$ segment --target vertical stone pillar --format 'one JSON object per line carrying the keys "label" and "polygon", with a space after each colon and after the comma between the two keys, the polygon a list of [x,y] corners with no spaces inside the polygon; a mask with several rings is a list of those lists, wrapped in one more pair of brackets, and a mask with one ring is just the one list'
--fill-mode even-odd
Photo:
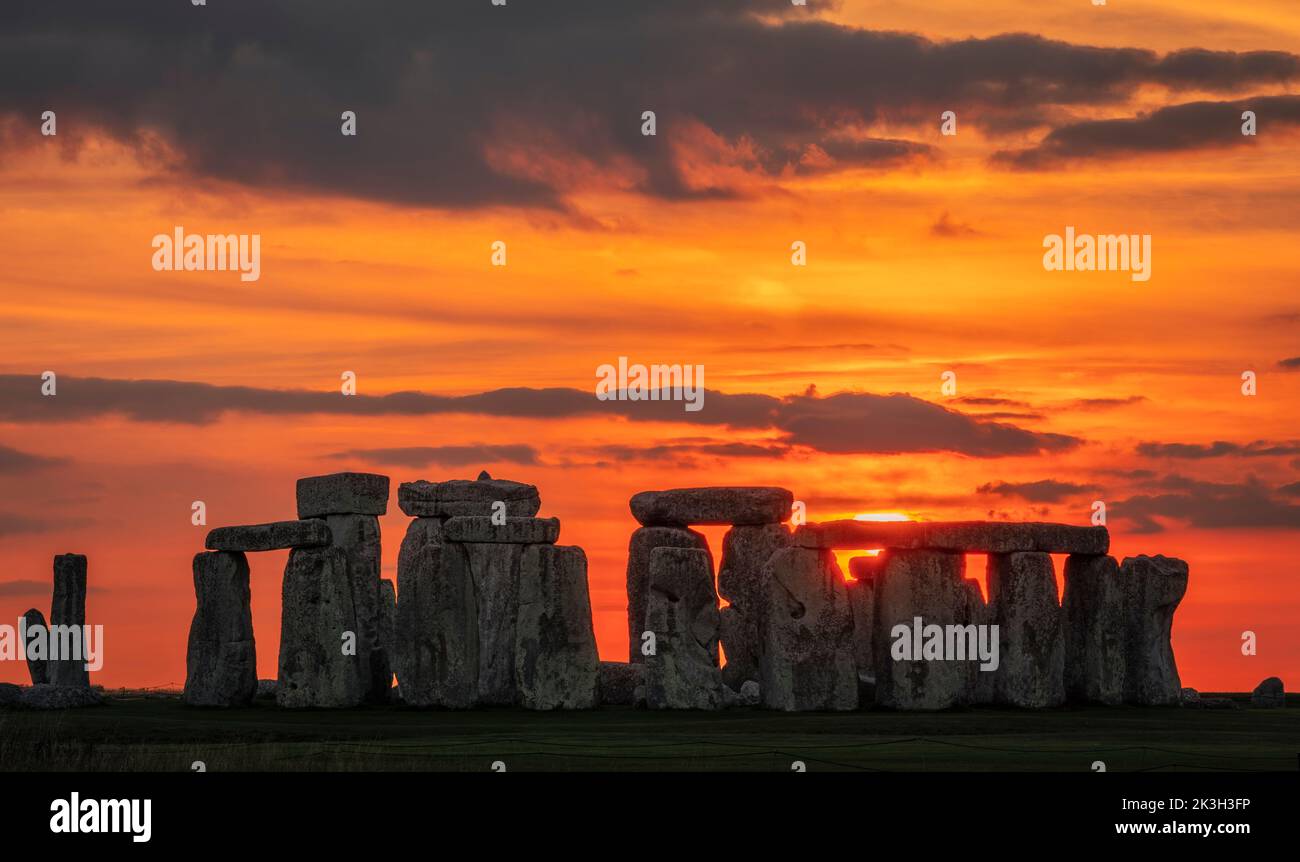
{"label": "vertical stone pillar", "polygon": [[999,626],[1000,664],[995,676],[995,695],[998,702],[1022,708],[1040,708],[1060,705],[1064,700],[1064,645],[1062,636],[1061,615],[1051,555],[1040,552],[1014,552],[988,555],[988,587],[993,620]]}
{"label": "vertical stone pillar", "polygon": [[51,614],[50,643],[51,655],[57,647],[60,658],[49,662],[49,680],[52,684],[64,686],[89,687],[89,676],[85,666],[87,660],[83,632],[86,618],[85,607],[87,584],[87,557],[79,554],[67,554],[54,557],[54,581]]}
{"label": "vertical stone pillar", "polygon": [[216,551],[197,554],[193,561],[193,577],[196,596],[196,610],[190,628],[187,651],[187,673],[183,697],[185,703],[197,706],[229,707],[244,706],[251,702],[257,691],[256,654],[251,609],[248,559],[244,553]]}

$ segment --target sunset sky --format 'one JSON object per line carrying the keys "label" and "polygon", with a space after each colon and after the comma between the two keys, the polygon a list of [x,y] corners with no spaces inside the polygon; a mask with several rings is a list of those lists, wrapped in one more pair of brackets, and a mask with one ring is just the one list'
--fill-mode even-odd
{"label": "sunset sky", "polygon": [[[5,2],[0,10],[0,614],[10,625],[30,606],[49,612],[52,556],[70,551],[89,555],[88,622],[106,625],[103,685],[180,685],[194,600],[190,564],[209,527],[293,518],[295,478],[348,469],[389,474],[394,492],[384,527],[384,576],[392,579],[407,518],[396,508],[397,483],[491,475],[539,485],[544,515],[561,518],[561,542],[586,548],[599,649],[605,659],[625,657],[628,497],[640,490],[720,484],[775,484],[791,489],[814,521],[887,511],[924,519],[1033,519],[1088,524],[1093,500],[1106,502],[1115,556],[1164,553],[1190,562],[1190,587],[1173,626],[1182,683],[1204,690],[1248,690],[1271,674],[1300,685],[1300,297],[1295,260],[1300,213],[1300,5],[1291,0],[1132,0],[840,1],[757,0],[358,2]],[[151,239],[178,226],[195,233],[261,234],[261,280],[244,283],[235,272],[154,272]],[[596,368],[619,360],[705,366],[705,407],[596,400]],[[1043,238],[1070,226],[1080,233],[1152,235],[1152,276],[1043,270]],[[259,677],[275,677],[284,552],[251,556]],[[1,662],[0,681],[27,681],[21,663]],[[357,136],[340,135],[341,112],[356,111]],[[194,500],[207,503],[208,527],[190,525]],[[1242,111],[1257,112],[1258,135],[1242,136]],[[1242,632],[1258,634],[1258,656],[1241,655]],[[58,395],[40,396],[45,370],[58,374]],[[57,136],[41,136],[42,111],[56,112]],[[956,112],[957,135],[940,134],[942,112]],[[1256,372],[1258,395],[1242,395],[1242,372]],[[343,372],[356,372],[357,396],[339,392]],[[491,265],[495,241],[507,243],[508,265]],[[806,243],[807,266],[791,265],[793,242]],[[641,135],[645,110],[656,112],[657,135]],[[940,391],[944,372],[956,373],[957,395]],[[707,530],[717,559],[723,530]]]}

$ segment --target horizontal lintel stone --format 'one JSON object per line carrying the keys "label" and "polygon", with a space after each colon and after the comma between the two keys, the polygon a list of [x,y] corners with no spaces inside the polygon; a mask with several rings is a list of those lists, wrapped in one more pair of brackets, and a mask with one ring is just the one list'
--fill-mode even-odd
{"label": "horizontal lintel stone", "polygon": [[794,533],[794,544],[801,547],[843,549],[922,549],[969,553],[1042,552],[1064,554],[1103,555],[1109,552],[1109,535],[1106,527],[1087,527],[1037,522],[886,522],[843,520],[802,525]]}
{"label": "horizontal lintel stone", "polygon": [[322,519],[299,520],[215,528],[208,533],[204,547],[211,551],[250,552],[325,546],[331,543],[331,531]]}

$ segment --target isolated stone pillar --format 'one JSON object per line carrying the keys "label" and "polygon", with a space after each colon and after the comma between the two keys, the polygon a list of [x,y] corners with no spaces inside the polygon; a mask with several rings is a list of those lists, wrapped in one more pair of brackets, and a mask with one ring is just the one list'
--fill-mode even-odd
{"label": "isolated stone pillar", "polygon": [[1179,703],[1181,684],[1171,643],[1172,618],[1186,591],[1189,571],[1186,562],[1174,558],[1141,556],[1123,559],[1120,569],[1120,581],[1123,587],[1126,616],[1126,651],[1125,702],[1142,705],[1174,705]]}
{"label": "isolated stone pillar", "polygon": [[1113,556],[1072,554],[1066,559],[1062,603],[1064,650],[1064,682],[1067,701],[1116,705],[1122,703],[1124,695],[1126,619],[1123,588],[1118,564]]}
{"label": "isolated stone pillar", "polygon": [[251,609],[248,560],[243,552],[208,552],[197,554],[193,561],[193,576],[196,599],[196,608],[189,633],[187,652],[187,673],[183,697],[185,703],[196,706],[231,707],[248,705],[257,691],[256,654]]}
{"label": "isolated stone pillar", "polygon": [[1063,676],[1064,646],[1062,636],[1061,614],[1051,555],[1040,551],[988,555],[987,581],[993,620],[999,626],[1000,648],[1000,665],[995,674],[995,695],[998,702],[1022,708],[1041,708],[1060,705],[1065,699]]}
{"label": "isolated stone pillar", "polygon": [[580,547],[533,544],[525,547],[520,570],[526,574],[520,585],[515,655],[515,673],[521,705],[530,709],[591,709],[599,703],[599,663],[589,598],[586,555]]}
{"label": "isolated stone pillar", "polygon": [[[66,554],[54,557],[54,582],[50,626],[50,641],[51,655],[57,647],[61,658],[49,662],[49,680],[53,685],[83,687],[89,687],[89,676],[85,666],[87,659],[83,635],[86,616],[85,607],[87,583],[87,557],[79,554]],[[67,657],[67,653],[75,651],[76,657]]]}
{"label": "isolated stone pillar", "polygon": [[658,547],[651,552],[649,594],[647,598],[646,629],[654,634],[654,652],[645,658],[645,685],[647,706],[652,709],[721,709],[725,702],[718,653],[718,601],[713,579],[711,559],[707,551],[695,548]]}
{"label": "isolated stone pillar", "polygon": [[763,616],[763,644],[760,660],[762,702],[767,708],[788,711],[823,710],[852,710],[858,707],[858,679],[853,640],[853,617],[845,581],[831,550],[791,548],[776,551],[767,562],[765,610]]}
{"label": "isolated stone pillar", "polygon": [[791,537],[789,528],[781,524],[733,526],[724,536],[718,579],[718,592],[729,604],[720,611],[721,642],[726,661],[723,670],[723,681],[732,690],[739,690],[745,681],[759,680],[763,605],[766,597],[765,567],[774,552],[790,545]]}
{"label": "isolated stone pillar", "polygon": [[[642,633],[647,630],[646,615],[649,587],[651,555],[654,549],[664,547],[696,549],[708,552],[707,540],[701,533],[682,527],[655,527],[640,527],[632,534],[629,545],[626,579],[628,600],[629,662],[641,663],[646,658],[642,654]],[[710,554],[709,563],[712,573],[712,558]]]}
{"label": "isolated stone pillar", "polygon": [[347,707],[359,705],[365,698],[368,683],[356,656],[344,654],[345,633],[358,631],[347,554],[342,548],[332,546],[326,548],[296,549],[291,551],[283,579],[281,638],[278,667],[277,703],[284,707]]}

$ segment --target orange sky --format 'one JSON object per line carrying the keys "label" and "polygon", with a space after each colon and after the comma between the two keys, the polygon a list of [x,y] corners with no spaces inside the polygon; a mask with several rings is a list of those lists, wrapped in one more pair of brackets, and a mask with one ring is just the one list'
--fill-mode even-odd
{"label": "orange sky", "polygon": [[[143,421],[111,412],[54,422],[0,409],[0,607],[13,618],[34,604],[48,612],[51,556],[72,551],[90,555],[89,621],[106,625],[107,659],[97,681],[109,685],[180,684],[193,597],[189,564],[207,529],[190,525],[190,502],[206,501],[210,526],[292,518],[294,478],[352,468],[391,475],[395,494],[384,524],[385,577],[391,577],[407,519],[396,508],[396,483],[491,474],[539,485],[543,514],[561,518],[561,542],[586,548],[601,656],[626,656],[624,568],[635,491],[722,483],[788,486],[816,520],[889,510],[929,519],[993,517],[1087,523],[1091,500],[1108,501],[1114,555],[1161,553],[1189,560],[1192,578],[1173,633],[1184,684],[1207,690],[1248,689],[1299,664],[1300,560],[1300,370],[1281,363],[1300,354],[1294,253],[1299,183],[1293,127],[1262,117],[1260,135],[1246,143],[1086,158],[1034,172],[1006,168],[992,154],[1034,146],[1053,127],[1197,102],[1290,94],[1296,81],[1278,80],[1225,88],[1140,84],[1116,101],[1042,106],[1042,124],[1018,131],[983,125],[978,105],[957,104],[959,135],[943,138],[934,112],[881,111],[858,133],[928,145],[932,155],[885,166],[842,163],[824,171],[757,170],[762,138],[719,132],[708,119],[660,110],[659,140],[689,183],[727,186],[738,194],[665,199],[637,183],[646,168],[627,156],[584,159],[579,146],[507,115],[484,147],[493,166],[556,190],[564,209],[502,203],[471,208],[400,202],[295,183],[251,183],[194,165],[183,141],[142,126],[132,138],[59,105],[59,138],[33,137],[40,116],[0,107],[0,230],[0,376],[83,378],[168,380],[262,389],[337,392],[342,371],[355,371],[362,397],[409,390],[460,396],[508,387],[593,389],[597,365],[618,361],[704,364],[709,391],[774,395],[902,392],[973,418],[1081,440],[1073,447],[993,457],[956,451],[827,451],[775,429],[628,419],[613,411],[545,420],[449,413],[411,416],[228,411],[209,422]],[[1089,2],[896,3],[851,0],[812,13],[843,28],[912,32],[936,41],[1023,31],[1074,44],[1147,49],[1300,52],[1300,12],[1293,3]],[[201,232],[262,234],[261,281],[243,284],[233,273],[154,273],[149,239],[177,225]],[[1083,232],[1152,234],[1154,275],[1044,272],[1041,239],[1069,224]],[[252,558],[260,677],[275,677],[282,552]],[[519,460],[417,465],[360,450],[451,446],[530,446]],[[1138,452],[1139,443],[1208,445],[1218,440],[1239,448],[1198,458]],[[706,447],[740,442],[775,448],[776,456],[728,456]],[[1150,497],[1154,523],[1126,517],[1125,502]],[[1259,373],[1259,395],[1240,395],[1241,371]],[[508,243],[508,267],[490,266],[490,244]],[[1259,655],[1240,655],[1242,631],[1258,633]],[[0,681],[25,681],[25,668],[0,662]],[[791,266],[790,244],[807,242],[808,266]],[[957,398],[941,395],[940,375],[957,372]],[[628,122],[638,125],[643,99],[629,99]],[[1024,484],[1047,481],[1064,487],[1037,495]],[[361,104],[361,135],[379,135]]]}

